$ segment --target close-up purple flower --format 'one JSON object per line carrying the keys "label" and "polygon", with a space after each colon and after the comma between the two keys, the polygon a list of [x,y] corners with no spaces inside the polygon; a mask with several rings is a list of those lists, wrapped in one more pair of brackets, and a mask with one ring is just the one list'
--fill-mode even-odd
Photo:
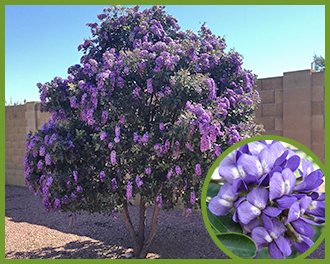
{"label": "close-up purple flower", "polygon": [[320,190],[320,186],[324,183],[322,170],[315,167],[311,161],[304,156],[300,157],[294,150],[278,141],[260,141],[246,144],[236,149],[223,158],[215,172],[221,180],[219,193],[208,201],[208,209],[210,213],[218,217],[230,215],[233,222],[239,224],[246,235],[252,238],[257,246],[257,255],[264,248],[268,248],[269,258],[282,259],[291,255],[294,249],[302,254],[314,244],[312,238],[317,234],[311,225],[322,226],[325,222],[325,193]]}
{"label": "close-up purple flower", "polygon": [[257,227],[252,230],[251,236],[253,240],[257,243],[258,247],[262,247],[267,246],[269,254],[272,259],[283,259],[291,254],[291,249],[289,239],[282,236],[286,229],[282,222],[275,219],[270,221],[268,227]]}
{"label": "close-up purple flower", "polygon": [[219,193],[209,202],[208,207],[212,214],[217,215],[215,216],[225,215],[227,214],[233,209],[234,201],[236,201],[238,197],[233,191],[231,185],[227,181],[220,189]]}

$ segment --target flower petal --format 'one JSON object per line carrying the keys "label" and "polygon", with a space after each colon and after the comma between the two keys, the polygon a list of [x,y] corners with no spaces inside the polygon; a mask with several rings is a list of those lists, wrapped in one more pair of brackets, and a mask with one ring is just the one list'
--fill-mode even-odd
{"label": "flower petal", "polygon": [[287,224],[296,220],[299,219],[300,215],[300,207],[298,202],[296,202],[292,204],[289,210],[288,217],[285,223],[286,224]]}
{"label": "flower petal", "polygon": [[316,216],[323,217],[325,217],[325,201],[314,201],[310,204],[312,205],[306,210],[306,213]]}
{"label": "flower petal", "polygon": [[312,202],[312,198],[306,195],[302,198],[301,199],[299,205],[300,206],[300,210],[301,214],[304,214],[308,207],[310,206]]}
{"label": "flower petal", "polygon": [[270,194],[270,198],[269,196],[270,201],[274,200],[274,199],[282,197],[285,192],[285,184],[282,177],[281,173],[277,172],[274,172],[273,176],[270,179],[269,188]]}
{"label": "flower petal", "polygon": [[211,213],[217,216],[226,215],[230,212],[233,207],[233,203],[225,200],[218,196],[216,196],[212,198],[208,205],[208,209],[209,209]]}
{"label": "flower petal", "polygon": [[304,180],[293,188],[294,191],[298,192],[302,192],[306,193],[308,192],[317,190],[319,186],[323,183],[322,176],[323,178],[323,174],[322,171],[318,170],[311,172]]}
{"label": "flower petal", "polygon": [[233,151],[227,155],[220,163],[220,166],[225,166],[234,165],[234,159],[235,151]]}
{"label": "flower petal", "polygon": [[292,191],[295,185],[296,181],[296,177],[292,171],[288,168],[285,168],[282,172],[282,177],[285,184],[285,192],[286,194],[290,194]]}
{"label": "flower petal", "polygon": [[268,206],[262,211],[265,213],[265,214],[271,217],[277,217],[282,211],[282,210],[276,207]]}
{"label": "flower petal", "polygon": [[277,238],[278,237],[281,235],[287,230],[283,223],[281,221],[274,219],[272,220],[273,226],[273,230],[272,230]]}
{"label": "flower petal", "polygon": [[266,245],[271,242],[272,242],[272,239],[270,235],[267,230],[263,227],[257,227],[252,230],[251,237],[258,246],[261,245]]}
{"label": "flower petal", "polygon": [[247,191],[248,189],[244,181],[240,178],[236,178],[233,182],[232,186],[233,192],[237,195],[242,191]]}
{"label": "flower petal", "polygon": [[284,255],[278,247],[275,242],[273,242],[269,244],[268,249],[269,254],[272,259],[285,259],[285,256]]}
{"label": "flower petal", "polygon": [[[246,200],[246,197],[241,197],[236,201],[234,203],[234,207],[237,208],[238,208],[241,203],[245,200]],[[234,222],[237,222],[235,223],[239,222],[237,211],[236,209],[235,211],[232,218]]]}
{"label": "flower petal", "polygon": [[260,216],[261,219],[264,226],[267,230],[272,231],[273,229],[273,223],[269,216],[265,215],[267,214],[262,213]]}
{"label": "flower petal", "polygon": [[280,198],[276,199],[276,204],[277,204],[279,209],[286,209],[290,207],[296,200],[297,202],[297,198],[293,196],[289,195],[284,195]]}
{"label": "flower petal", "polygon": [[259,155],[259,154],[266,146],[266,145],[260,142],[256,141],[254,142],[248,143],[248,148],[250,153],[255,156]]}
{"label": "flower petal", "polygon": [[276,159],[274,163],[274,167],[279,166],[281,166],[286,160],[286,158],[289,153],[289,151],[287,150],[285,151]]}
{"label": "flower petal", "polygon": [[290,170],[294,172],[299,166],[300,162],[300,157],[297,155],[293,155],[295,156],[290,157],[287,162],[286,167],[287,168],[291,169]]}
{"label": "flower petal", "polygon": [[281,142],[277,141],[273,141],[270,146],[270,150],[274,153],[276,154],[274,155],[278,157],[285,151],[285,147],[283,146]]}
{"label": "flower petal", "polygon": [[247,175],[243,180],[244,182],[247,186],[251,186],[257,184],[258,180],[255,176],[251,175]]}
{"label": "flower petal", "polygon": [[222,176],[227,182],[232,183],[233,183],[234,179],[239,178],[239,173],[236,166],[234,165],[230,165],[226,166],[220,166],[218,171],[221,178]]}
{"label": "flower petal", "polygon": [[218,196],[228,201],[235,201],[237,199],[237,195],[234,192],[232,186],[229,182],[226,182],[226,183],[222,185],[219,191]]}
{"label": "flower petal", "polygon": [[295,248],[296,248],[298,252],[303,253],[311,247],[314,243],[311,239],[305,236],[301,236],[297,241],[293,241],[292,243]]}
{"label": "flower petal", "polygon": [[259,219],[258,218],[254,218],[256,219],[250,221],[249,224],[245,225],[243,225],[243,229],[245,233],[245,234],[249,233],[253,232],[251,231],[255,229],[253,228],[260,227],[261,225],[261,223]]}
{"label": "flower petal", "polygon": [[305,177],[311,173],[313,170],[314,172],[314,168],[313,165],[311,161],[307,159],[305,160],[306,159],[302,159],[302,163],[303,175],[304,180],[305,178]]}
{"label": "flower petal", "polygon": [[263,168],[263,172],[266,173],[270,171],[273,167],[274,163],[276,159],[276,157],[270,149],[266,148],[264,148],[260,153],[258,157],[260,162],[261,162]]}
{"label": "flower petal", "polygon": [[237,162],[237,167],[241,177],[243,178],[244,177],[249,174],[249,175],[253,175],[257,177],[258,179],[262,176],[263,172],[263,169],[261,164],[257,156],[251,156],[247,154],[242,154],[239,158]]}
{"label": "flower petal", "polygon": [[254,187],[247,195],[247,199],[249,203],[250,203],[261,210],[265,208],[267,204],[269,196],[269,192],[264,188],[260,187]]}
{"label": "flower petal", "polygon": [[244,201],[246,202],[242,202],[237,208],[237,214],[238,218],[243,224],[247,224],[252,220],[259,216],[261,214],[261,210],[249,203],[250,202]]}
{"label": "flower petal", "polygon": [[268,186],[269,184],[270,174],[268,173],[264,174],[259,180],[258,187],[263,186]]}
{"label": "flower petal", "polygon": [[313,228],[301,218],[298,219],[298,220],[291,222],[291,224],[297,233],[298,233],[305,236],[309,237],[313,237],[315,234],[315,232]]}
{"label": "flower petal", "polygon": [[276,244],[280,251],[286,256],[292,255],[290,254],[292,253],[291,246],[288,239],[282,236],[279,236],[275,241]]}

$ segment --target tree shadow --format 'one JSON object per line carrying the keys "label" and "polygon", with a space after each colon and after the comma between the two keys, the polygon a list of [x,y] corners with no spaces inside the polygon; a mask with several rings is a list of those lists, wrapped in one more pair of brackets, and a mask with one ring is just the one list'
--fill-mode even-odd
{"label": "tree shadow", "polygon": [[12,251],[5,254],[5,258],[12,259],[121,259],[125,257],[126,250],[119,246],[110,246],[105,244],[101,242],[85,241],[75,241],[67,243],[63,246],[53,247],[45,247],[35,250],[19,252],[14,252]]}
{"label": "tree shadow", "polygon": [[[95,241],[77,241],[68,243],[64,246],[54,245],[54,247],[45,247],[27,252],[13,252],[6,252],[6,258],[120,258],[132,245],[130,237],[120,213],[114,220],[111,216],[105,216],[98,214],[91,215],[85,212],[77,216],[77,220],[74,226],[69,226],[69,213],[52,212],[48,213],[42,206],[42,201],[40,197],[35,197],[28,189],[14,186],[5,186],[5,216],[11,221],[19,223],[24,222],[34,225],[39,225],[68,234],[72,234],[90,238]],[[160,211],[155,242],[151,248],[149,258],[162,258],[166,259],[183,258],[189,259],[208,258],[228,258],[215,244],[209,235],[204,225],[202,215],[196,214],[191,214],[188,218],[182,215],[182,212],[176,211]],[[138,214],[139,208],[136,206],[130,206],[130,212],[133,224],[138,224]],[[152,214],[152,208],[147,208],[146,231],[150,226]],[[70,249],[74,248],[75,253]]]}

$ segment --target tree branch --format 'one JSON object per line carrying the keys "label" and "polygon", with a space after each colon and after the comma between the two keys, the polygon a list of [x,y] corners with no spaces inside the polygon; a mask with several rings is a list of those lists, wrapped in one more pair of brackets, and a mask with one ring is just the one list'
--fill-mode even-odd
{"label": "tree branch", "polygon": [[128,210],[128,205],[126,200],[123,204],[122,213],[123,219],[128,229],[130,235],[133,240],[133,245],[135,245],[137,241],[136,236],[133,225],[131,221],[130,216]]}

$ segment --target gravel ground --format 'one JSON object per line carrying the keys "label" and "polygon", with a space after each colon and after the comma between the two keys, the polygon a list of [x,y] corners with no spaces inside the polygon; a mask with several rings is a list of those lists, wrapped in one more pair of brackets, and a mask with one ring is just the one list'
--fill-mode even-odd
{"label": "gravel ground", "polygon": [[[10,259],[57,259],[69,258],[74,259],[82,258],[86,259],[107,258],[113,259],[124,258],[126,252],[130,251],[131,243],[128,232],[120,214],[116,219],[97,214],[91,215],[84,213],[77,215],[76,225],[70,227],[68,213],[48,213],[42,206],[41,198],[35,196],[25,188],[10,186],[5,186],[5,258]],[[229,259],[226,255],[215,245],[204,226],[202,215],[198,214],[191,214],[188,218],[178,211],[161,211],[158,223],[158,228],[155,241],[147,258],[178,259]],[[324,258],[325,247],[324,241],[308,258]],[[133,223],[138,221],[137,217],[132,217],[138,214],[138,207],[131,205],[130,210]],[[147,207],[147,229],[150,224],[152,209]]]}

